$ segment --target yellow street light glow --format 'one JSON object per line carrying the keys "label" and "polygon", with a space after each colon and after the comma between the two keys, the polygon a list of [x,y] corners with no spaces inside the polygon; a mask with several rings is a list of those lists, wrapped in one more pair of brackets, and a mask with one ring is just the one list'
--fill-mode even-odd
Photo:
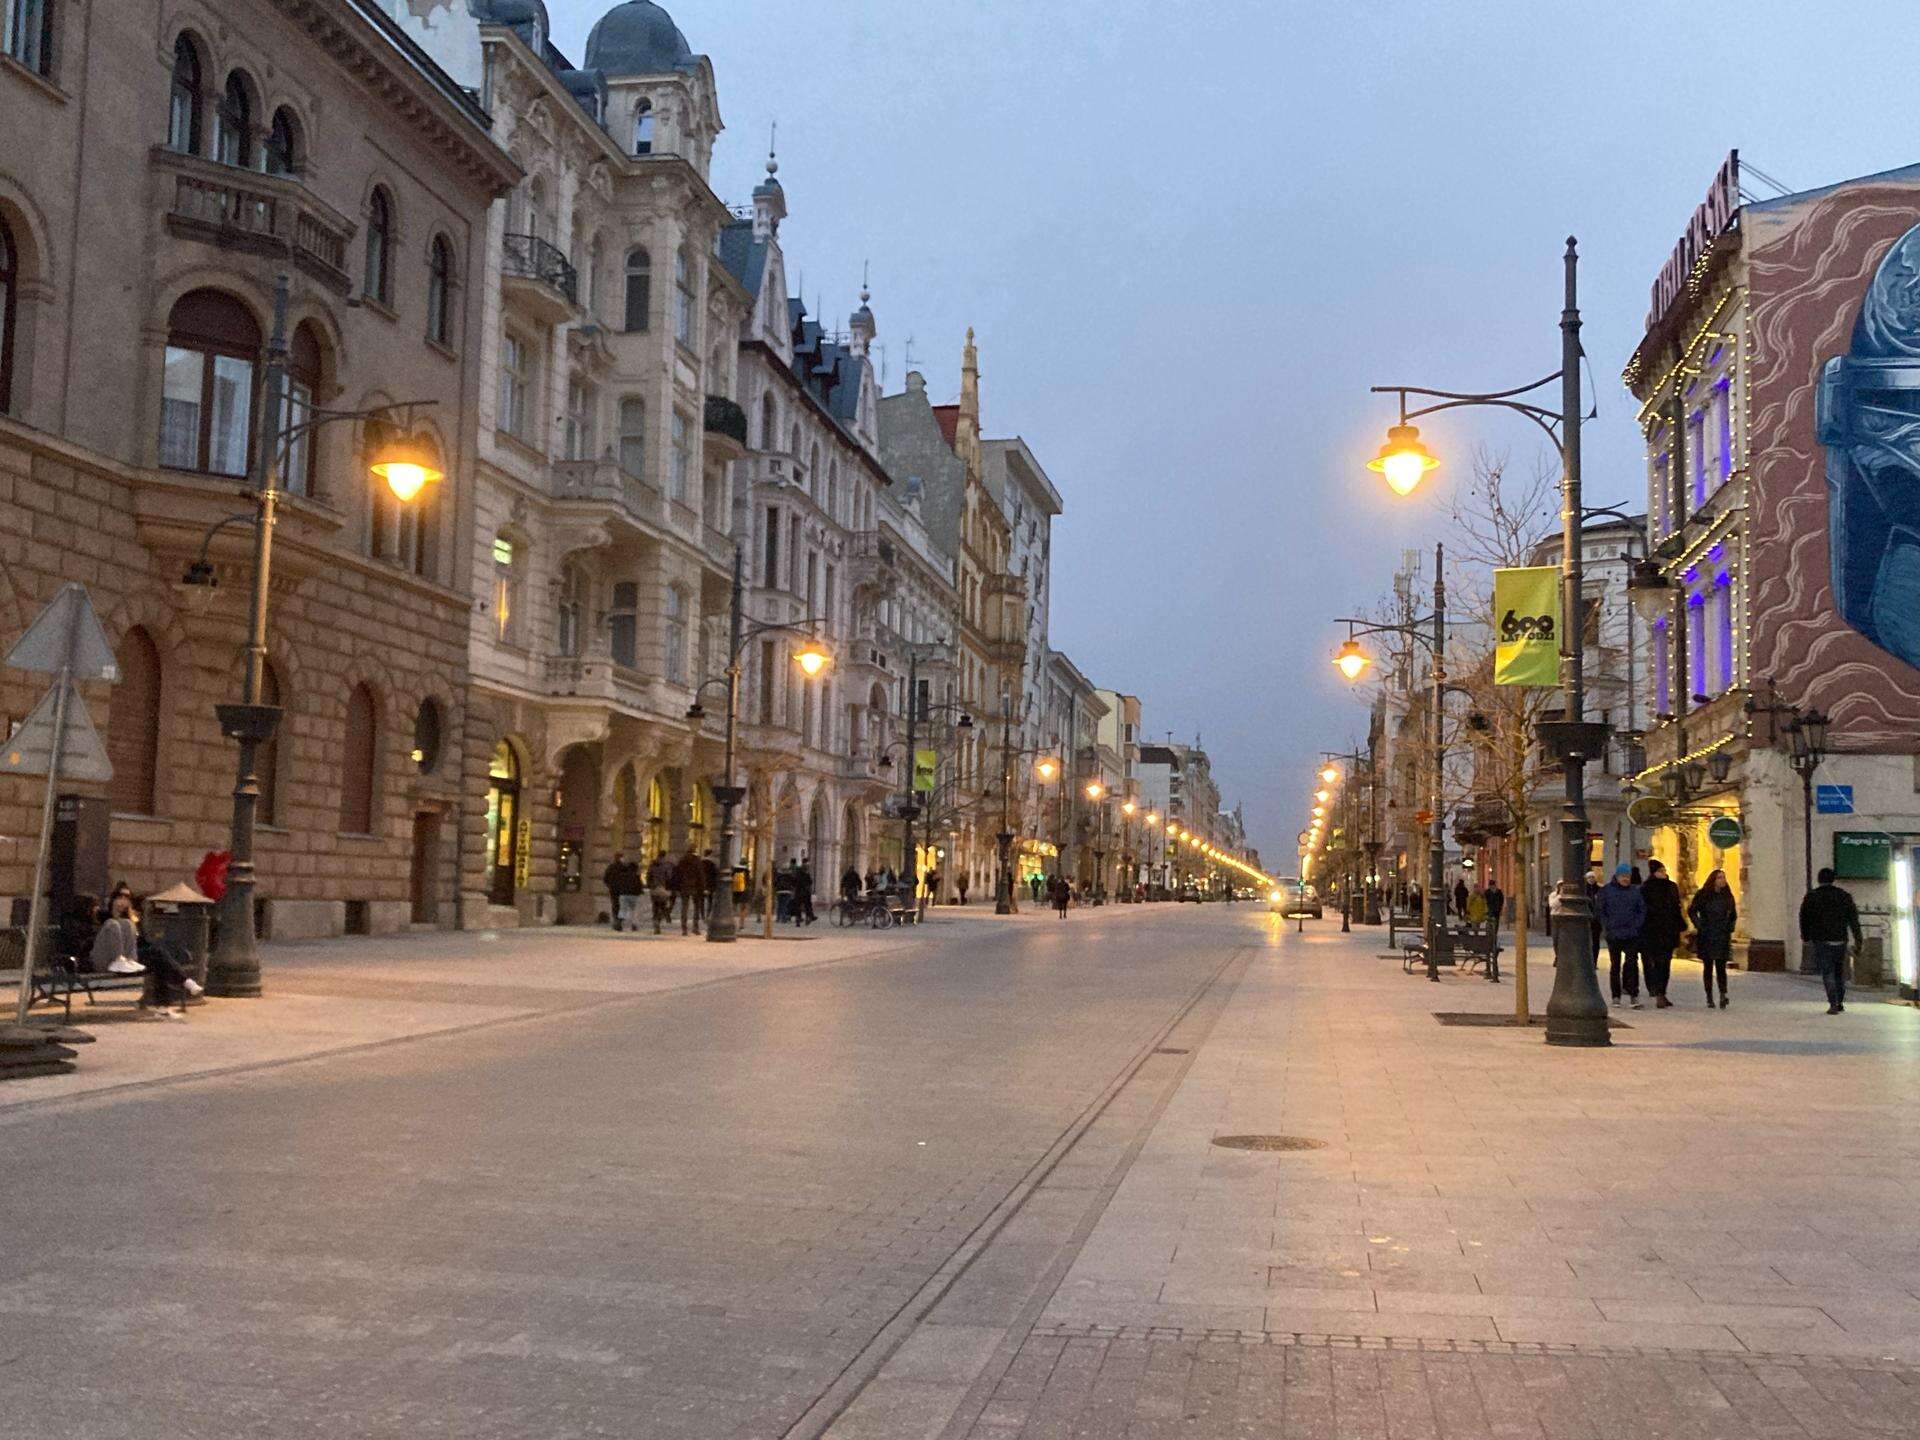
{"label": "yellow street light glow", "polygon": [[831,661],[831,655],[818,640],[809,639],[794,654],[795,661],[806,675],[810,677],[817,676]]}
{"label": "yellow street light glow", "polygon": [[1157,811],[1149,811],[1145,819],[1145,823],[1151,826],[1157,826],[1160,821],[1160,817]]}
{"label": "yellow street light glow", "polygon": [[1085,791],[1089,799],[1098,800],[1104,793],[1104,786],[1099,781],[1093,781],[1086,784]]}
{"label": "yellow street light glow", "polygon": [[1340,773],[1337,768],[1329,764],[1320,773],[1320,779],[1330,785],[1340,780]]}
{"label": "yellow street light glow", "polygon": [[1315,804],[1312,813],[1316,819],[1323,818],[1326,813],[1326,809],[1324,805]]}
{"label": "yellow street light glow", "polygon": [[414,500],[426,484],[442,480],[444,471],[440,468],[437,449],[427,434],[414,432],[399,434],[383,443],[377,456],[369,467],[372,474],[386,482],[394,495],[404,503]]}
{"label": "yellow street light glow", "polygon": [[1399,495],[1408,496],[1420,483],[1426,473],[1440,463],[1420,440],[1418,428],[1407,423],[1390,427],[1386,441],[1375,458],[1368,463],[1368,468],[1384,475],[1391,488]]}
{"label": "yellow street light glow", "polygon": [[1315,792],[1315,799],[1323,804],[1331,798],[1332,793],[1329,789],[1323,788]]}
{"label": "yellow street light glow", "polygon": [[1343,643],[1332,662],[1349,682],[1357,681],[1372,662],[1371,657],[1366,654],[1356,640],[1350,638]]}
{"label": "yellow street light glow", "polygon": [[1126,800],[1120,807],[1123,813],[1130,817],[1135,813],[1137,806],[1132,800]]}
{"label": "yellow street light glow", "polygon": [[1050,758],[1042,758],[1036,765],[1037,772],[1042,780],[1050,782],[1058,772],[1059,767],[1056,761]]}

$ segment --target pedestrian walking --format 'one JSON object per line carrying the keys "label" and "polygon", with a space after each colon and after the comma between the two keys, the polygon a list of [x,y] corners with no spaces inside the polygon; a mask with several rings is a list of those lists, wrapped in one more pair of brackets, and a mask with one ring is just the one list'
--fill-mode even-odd
{"label": "pedestrian walking", "polygon": [[654,934],[661,934],[663,921],[671,920],[677,871],[674,862],[662,852],[649,864],[645,881],[650,902]]}
{"label": "pedestrian walking", "polygon": [[624,854],[617,852],[603,871],[603,882],[609,897],[609,916],[612,928],[616,931],[622,930],[624,917],[622,903],[627,882],[627,863]]}
{"label": "pedestrian walking", "polygon": [[851,906],[859,900],[861,894],[862,882],[859,872],[853,865],[849,864],[843,873],[840,882],[840,891],[844,905]]}
{"label": "pedestrian walking", "polygon": [[698,915],[701,925],[705,926],[720,885],[719,867],[712,851],[708,850],[701,856],[704,883],[698,898]]}
{"label": "pedestrian walking", "polygon": [[1836,873],[1831,867],[1818,871],[1816,886],[1805,895],[1799,909],[1799,927],[1802,941],[1810,946],[1820,971],[1829,1001],[1828,1015],[1843,1013],[1849,938],[1856,947],[1864,943],[1856,904],[1849,891],[1835,885]]}
{"label": "pedestrian walking", "polygon": [[817,918],[813,900],[814,880],[807,862],[809,857],[803,856],[794,862],[792,877],[792,911],[796,926],[814,923]]}
{"label": "pedestrian walking", "polygon": [[674,886],[679,904],[679,916],[683,935],[700,932],[698,913],[700,907],[699,896],[704,893],[706,882],[705,865],[690,844],[675,866]]}
{"label": "pedestrian walking", "polygon": [[1709,1006],[1713,1003],[1715,974],[1718,978],[1720,1009],[1728,1006],[1727,973],[1732,937],[1738,915],[1736,903],[1723,869],[1714,869],[1688,905],[1688,913],[1695,930],[1695,951],[1703,966],[1703,978]]}
{"label": "pedestrian walking", "polygon": [[1489,910],[1484,890],[1475,890],[1466,901],[1464,916],[1470,926],[1478,926],[1485,923]]}
{"label": "pedestrian walking", "polygon": [[939,895],[942,875],[938,868],[928,870],[926,877],[926,889],[928,904],[939,904]]}
{"label": "pedestrian walking", "polygon": [[1678,888],[1668,876],[1663,862],[1652,858],[1648,863],[1648,876],[1640,888],[1645,914],[1641,934],[1642,965],[1647,991],[1655,1000],[1656,1008],[1672,1008],[1668,993],[1673,953],[1685,928],[1685,923]]}
{"label": "pedestrian walking", "polygon": [[1608,951],[1610,992],[1616,1007],[1621,1003],[1623,989],[1631,1008],[1640,1009],[1639,959],[1640,939],[1645,920],[1645,899],[1640,889],[1631,883],[1631,866],[1623,864],[1617,866],[1611,883],[1600,888],[1594,903]]}
{"label": "pedestrian walking", "polygon": [[1051,901],[1060,919],[1065,920],[1073,895],[1071,883],[1062,875],[1055,875],[1051,882],[1050,893]]}
{"label": "pedestrian walking", "polygon": [[1453,903],[1452,907],[1455,914],[1464,918],[1469,896],[1468,888],[1463,878],[1456,881],[1453,891]]}
{"label": "pedestrian walking", "polygon": [[963,908],[968,902],[968,892],[970,884],[970,877],[967,871],[963,870],[956,878],[956,887],[958,895],[958,902]]}
{"label": "pedestrian walking", "polygon": [[1042,897],[1044,883],[1041,876],[1037,873],[1030,877],[1030,886],[1034,903],[1039,903]]}
{"label": "pedestrian walking", "polygon": [[1505,908],[1505,896],[1497,881],[1486,886],[1485,895],[1491,929],[1497,933],[1501,924]]}
{"label": "pedestrian walking", "polygon": [[1602,948],[1602,929],[1597,902],[1601,887],[1598,871],[1589,871],[1585,879],[1585,883],[1589,904],[1591,948],[1597,960]]}

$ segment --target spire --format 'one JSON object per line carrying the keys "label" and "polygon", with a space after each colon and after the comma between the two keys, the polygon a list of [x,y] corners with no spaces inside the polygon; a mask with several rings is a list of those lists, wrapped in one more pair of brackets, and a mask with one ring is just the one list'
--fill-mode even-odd
{"label": "spire", "polygon": [[981,480],[980,429],[981,420],[978,357],[974,330],[969,326],[963,351],[962,379],[955,438],[955,452],[968,468],[970,479],[977,483]]}
{"label": "spire", "polygon": [[863,262],[863,276],[859,307],[852,314],[849,321],[850,351],[855,357],[866,358],[877,333],[877,323],[870,308],[869,269],[867,262]]}
{"label": "spire", "polygon": [[779,223],[788,214],[782,186],[777,178],[777,120],[772,126],[768,156],[765,166],[767,177],[752,193],[754,216],[754,240],[765,242],[777,237]]}

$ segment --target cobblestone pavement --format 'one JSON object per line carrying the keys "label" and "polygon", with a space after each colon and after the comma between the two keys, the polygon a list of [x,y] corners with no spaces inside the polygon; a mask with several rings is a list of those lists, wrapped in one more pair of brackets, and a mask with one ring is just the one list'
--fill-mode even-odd
{"label": "cobblestone pavement", "polygon": [[[462,982],[414,997],[491,1011],[500,987],[539,991],[546,958],[578,1005],[529,1015],[538,998],[506,996],[502,1023],[398,1035],[386,1043],[167,1083],[47,1097],[0,1112],[0,1198],[9,1264],[0,1284],[0,1431],[10,1440],[86,1437],[763,1437],[817,1431],[892,1347],[888,1339],[1005,1225],[1039,1165],[1064,1178],[1063,1149],[1245,946],[1243,927],[1169,906],[1164,913],[1080,912],[1064,923],[968,921],[838,959],[624,994],[538,946],[502,936],[494,962],[445,959]],[[279,974],[279,992],[343,1010],[389,1003],[439,963],[414,954],[388,975],[370,962]],[[200,1014],[165,1038],[209,1033]],[[235,1001],[219,1023],[245,1025]]]}
{"label": "cobblestone pavement", "polygon": [[[1856,1437],[1920,1435],[1920,1129],[1913,1112],[1920,1015],[1863,992],[1841,1017],[1827,1017],[1818,987],[1791,976],[1735,976],[1731,1010],[1708,1010],[1696,1000],[1697,966],[1674,977],[1675,1010],[1630,1012],[1610,1051],[1549,1051],[1536,1030],[1440,1027],[1434,1010],[1511,1010],[1511,988],[1453,976],[1437,988],[1376,957],[1377,938],[1271,934],[1064,1268],[936,1434],[973,1440],[1262,1436],[1365,1437]],[[1321,1148],[1251,1154],[1214,1146],[1216,1136],[1299,1135]],[[1534,967],[1535,1006],[1544,1002],[1552,971]]]}

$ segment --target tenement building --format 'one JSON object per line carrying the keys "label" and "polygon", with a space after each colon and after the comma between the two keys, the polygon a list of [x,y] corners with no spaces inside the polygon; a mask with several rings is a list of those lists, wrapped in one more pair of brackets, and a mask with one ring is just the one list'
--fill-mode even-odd
{"label": "tenement building", "polygon": [[[252,565],[251,526],[219,522],[249,508],[240,496],[271,464],[285,493],[274,536],[264,700],[284,713],[260,761],[258,928],[278,938],[458,921],[470,736],[466,712],[471,528],[492,202],[520,179],[478,100],[404,31],[396,13],[366,0],[190,0],[104,12],[72,0],[9,6],[39,23],[9,26],[0,78],[0,436],[0,649],[10,646],[64,581],[85,583],[117,656],[118,682],[88,684],[85,701],[113,762],[111,783],[71,788],[105,799],[111,811],[107,873],[146,893],[178,882],[227,840],[236,755],[215,721],[215,704],[238,699]],[[39,782],[5,777],[0,791],[0,895],[22,897],[30,886]],[[445,478],[404,503],[370,475],[370,459],[399,423],[425,429]],[[288,286],[286,444],[262,453],[263,368],[280,276]],[[0,730],[34,706],[45,677],[0,670]],[[317,424],[322,412],[411,408]],[[217,585],[181,583],[203,556]]]}
{"label": "tenement building", "polygon": [[702,682],[721,674],[733,551],[731,464],[744,453],[745,423],[735,392],[737,335],[752,301],[716,253],[729,213],[707,182],[720,122],[713,71],[661,8],[642,0],[616,5],[591,29],[581,69],[552,46],[540,0],[482,0],[475,6],[484,71],[476,79],[522,180],[493,206],[476,281],[483,313],[469,349],[482,376],[474,527],[462,558],[473,597],[470,618],[469,792],[461,872],[470,920],[490,924],[590,920],[608,908],[600,876],[616,854],[640,862],[718,844],[710,783],[719,770],[719,719],[688,720]]}
{"label": "tenement building", "polygon": [[1653,718],[1637,783],[1659,805],[1637,809],[1652,825],[1651,846],[1687,893],[1723,868],[1739,899],[1738,949],[1756,970],[1802,963],[1794,915],[1809,873],[1833,864],[1867,909],[1912,901],[1889,893],[1888,873],[1920,835],[1920,484],[1920,443],[1913,438],[1920,317],[1911,303],[1913,274],[1920,261],[1920,166],[1743,205],[1737,153],[1729,157],[1653,289],[1645,334],[1626,371],[1646,437],[1654,583],[1639,587],[1652,619]]}

